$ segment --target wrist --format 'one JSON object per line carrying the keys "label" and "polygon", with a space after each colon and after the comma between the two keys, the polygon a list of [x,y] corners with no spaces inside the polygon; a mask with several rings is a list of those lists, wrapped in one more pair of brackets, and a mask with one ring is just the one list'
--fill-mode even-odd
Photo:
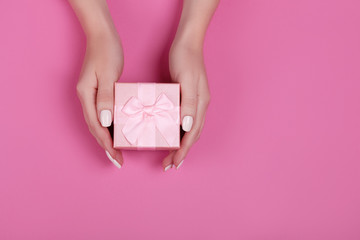
{"label": "wrist", "polygon": [[88,0],[84,1],[80,0],[69,0],[81,24],[87,39],[100,38],[101,36],[108,37],[113,37],[118,35],[115,27],[105,0]]}
{"label": "wrist", "polygon": [[189,50],[198,52],[202,52],[204,41],[205,34],[202,30],[190,25],[191,24],[183,24],[185,25],[180,25],[177,31],[175,38],[173,42],[173,46],[180,46],[183,48],[189,49]]}
{"label": "wrist", "polygon": [[115,27],[112,21],[110,20],[103,19],[91,25],[92,26],[84,29],[84,30],[87,40],[100,39],[104,38],[105,39],[119,39],[119,36]]}
{"label": "wrist", "polygon": [[90,43],[91,45],[95,44],[95,45],[103,43],[107,43],[108,44],[110,43],[119,44],[117,43],[121,44],[120,42],[120,38],[116,30],[104,29],[104,28],[97,31],[93,31],[86,34],[86,38],[88,46]]}

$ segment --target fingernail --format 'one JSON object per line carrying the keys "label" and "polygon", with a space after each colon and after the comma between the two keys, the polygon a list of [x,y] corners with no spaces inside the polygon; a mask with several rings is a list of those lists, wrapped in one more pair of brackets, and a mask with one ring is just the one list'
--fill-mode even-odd
{"label": "fingernail", "polygon": [[171,167],[172,169],[172,164],[169,165],[164,168],[164,171],[166,171],[170,169]]}
{"label": "fingernail", "polygon": [[182,124],[182,128],[185,132],[189,132],[191,130],[193,123],[193,117],[189,116],[185,116],[183,119]]}
{"label": "fingernail", "polygon": [[114,159],[112,157],[109,152],[105,150],[107,156],[114,165],[120,169],[121,167],[120,163],[119,163]]}
{"label": "fingernail", "polygon": [[176,168],[176,169],[180,169],[179,168],[182,164],[184,160],[182,160],[178,165]]}
{"label": "fingernail", "polygon": [[111,124],[112,120],[111,111],[109,110],[102,110],[100,113],[100,121],[102,126],[105,127],[109,127]]}

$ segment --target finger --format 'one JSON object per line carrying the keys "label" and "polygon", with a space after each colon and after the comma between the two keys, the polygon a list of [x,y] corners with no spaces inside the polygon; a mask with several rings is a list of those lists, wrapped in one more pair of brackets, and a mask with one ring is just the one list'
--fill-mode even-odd
{"label": "finger", "polygon": [[185,133],[183,139],[182,137],[181,145],[180,149],[176,150],[175,154],[173,156],[173,162],[176,168],[178,169],[182,163],[191,147],[196,141],[199,135],[202,120],[202,116],[200,116],[203,112],[201,108],[199,106],[198,110],[195,123],[192,130],[189,132]]}
{"label": "finger", "polygon": [[173,165],[172,160],[175,153],[175,151],[171,151],[168,155],[168,156],[165,157],[162,163],[162,164],[164,171],[166,171],[173,167]]}
{"label": "finger", "polygon": [[[113,163],[116,167],[121,168],[122,166],[123,161],[121,164],[116,160],[113,158],[109,152],[105,150],[105,152],[110,161],[113,162]],[[117,151],[115,153],[117,157],[116,157],[117,159],[121,158],[122,160],[122,156],[121,152]],[[117,156],[118,155],[120,156]]]}
{"label": "finger", "polygon": [[199,139],[205,123],[205,116],[202,120],[202,122],[200,127],[199,136],[198,134],[197,139]]}
{"label": "finger", "polygon": [[113,145],[110,133],[108,129],[101,126],[99,121],[98,120],[95,108],[94,100],[90,101],[86,99],[86,97],[85,96],[83,107],[85,110],[85,114],[87,115],[89,128],[91,133],[93,134],[99,144],[106,152],[106,154],[111,162],[113,162],[119,169],[123,164],[123,159],[122,155],[120,151],[114,149],[112,145]]}
{"label": "finger", "polygon": [[110,127],[113,119],[113,113],[114,91],[114,83],[117,79],[115,77],[107,76],[98,76],[101,77],[105,77],[101,79],[99,77],[98,82],[97,94],[96,103],[97,115],[101,124],[104,127]]}
{"label": "finger", "polygon": [[199,92],[200,104],[202,104],[205,109],[202,111],[205,111],[202,116],[202,120],[199,132],[197,137],[197,141],[198,140],[201,134],[203,128],[205,124],[206,112],[210,103],[210,93],[208,85],[207,77],[205,76],[203,80],[199,84]]}
{"label": "finger", "polygon": [[[100,146],[106,151],[107,151],[106,155],[108,155],[109,159],[118,167],[123,165],[123,159],[122,155],[120,151],[116,150],[112,147],[112,140],[108,129],[101,126],[98,120],[97,114],[95,106],[96,92],[96,88],[87,86],[80,80],[77,87],[78,96],[82,105],[84,117],[88,126],[89,130],[95,138]],[[117,164],[113,161],[116,160]],[[110,159],[109,154],[111,157]]]}
{"label": "finger", "polygon": [[200,135],[202,123],[204,122],[207,106],[207,105],[200,101],[199,101],[197,109],[196,120],[193,127],[191,131],[186,133],[185,134],[181,142],[181,146],[180,149],[176,150],[176,151],[173,157],[173,162],[177,169],[179,168],[190,149],[193,144],[197,141]]}
{"label": "finger", "polygon": [[197,82],[192,78],[188,77],[181,81],[181,122],[182,128],[185,132],[189,132],[192,128],[197,109]]}
{"label": "finger", "polygon": [[180,167],[184,159],[188,153],[191,147],[199,138],[203,127],[205,122],[205,118],[207,109],[210,99],[210,95],[207,86],[207,81],[203,81],[203,82],[199,84],[199,96],[197,109],[195,121],[193,128],[190,132],[185,133],[181,143],[181,147],[175,153],[173,157],[173,162],[177,169]]}

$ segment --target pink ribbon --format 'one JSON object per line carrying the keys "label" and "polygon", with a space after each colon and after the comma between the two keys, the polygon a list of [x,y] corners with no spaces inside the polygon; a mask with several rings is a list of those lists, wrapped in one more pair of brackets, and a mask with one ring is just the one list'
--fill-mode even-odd
{"label": "pink ribbon", "polygon": [[[155,127],[159,131],[169,145],[174,141],[176,134],[173,132],[178,130],[176,121],[172,118],[169,112],[175,108],[174,104],[171,101],[164,93],[159,95],[154,104],[150,105],[143,105],[139,98],[135,97],[131,97],[123,107],[121,111],[129,117],[124,126],[122,131],[126,139],[133,145],[137,142],[152,142],[151,138],[155,138]],[[149,129],[154,129],[153,134],[144,134],[144,132],[149,133]]]}

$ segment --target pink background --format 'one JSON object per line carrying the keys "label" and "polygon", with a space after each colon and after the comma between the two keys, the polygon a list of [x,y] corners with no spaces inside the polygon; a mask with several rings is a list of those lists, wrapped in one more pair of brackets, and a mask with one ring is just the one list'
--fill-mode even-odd
{"label": "pink background", "polygon": [[[205,45],[205,56],[212,96],[206,125],[200,140],[193,148],[179,171],[162,172],[161,161],[166,152],[124,152],[126,163],[120,171],[111,163],[88,131],[75,92],[75,87],[85,49],[85,39],[77,20],[67,2],[63,0],[31,0],[7,1],[1,0],[0,7],[1,130],[0,183],[0,239],[270,239],[360,239],[360,126],[360,4],[358,0],[305,0],[299,1],[277,0],[223,0],[209,28]],[[180,2],[165,0],[140,1],[128,0],[110,0],[109,5],[125,48],[125,68],[122,80],[127,81],[168,81],[167,52],[178,21]]]}

